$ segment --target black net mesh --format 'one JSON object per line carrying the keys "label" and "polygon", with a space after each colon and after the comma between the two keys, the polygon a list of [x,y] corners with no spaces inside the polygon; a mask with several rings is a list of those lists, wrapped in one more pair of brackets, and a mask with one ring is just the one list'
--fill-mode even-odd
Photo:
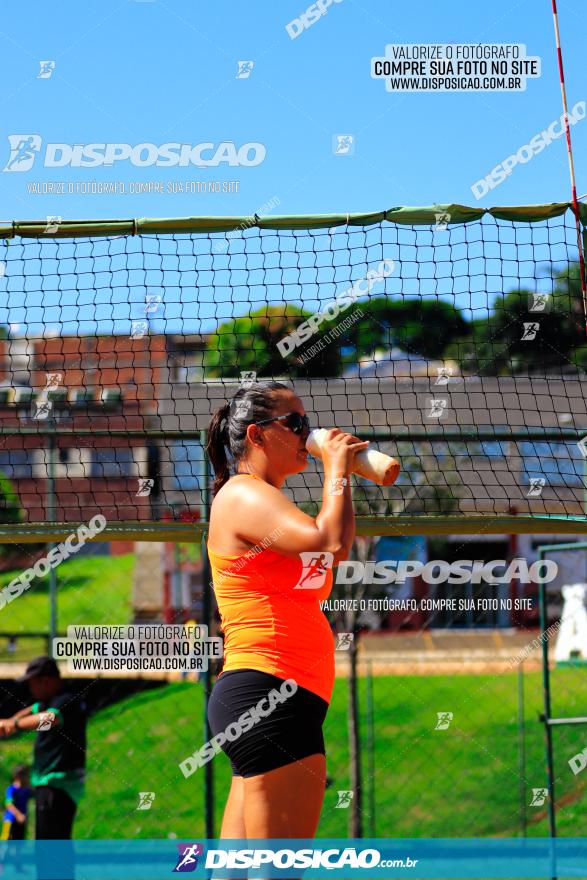
{"label": "black net mesh", "polygon": [[[206,463],[202,443],[212,413],[254,375],[287,381],[302,398],[313,426],[338,427],[371,437],[375,446],[398,457],[403,469],[396,486],[385,488],[357,479],[357,513],[387,518],[399,515],[527,513],[584,516],[584,455],[581,441],[587,429],[584,367],[587,355],[574,217],[570,213],[537,223],[502,221],[486,216],[476,222],[453,224],[441,213],[430,227],[390,223],[317,229],[269,230],[243,226],[231,232],[68,238],[13,238],[0,245],[0,519],[9,522],[74,521],[100,510],[110,522],[201,516]],[[319,466],[311,459],[306,471],[287,482],[295,500],[310,507],[320,496]],[[55,510],[48,509],[49,484],[55,489]]]}

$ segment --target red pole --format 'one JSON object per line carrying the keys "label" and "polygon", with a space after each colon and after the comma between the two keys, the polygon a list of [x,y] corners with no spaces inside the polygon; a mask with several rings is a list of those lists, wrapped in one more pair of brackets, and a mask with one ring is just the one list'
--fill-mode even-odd
{"label": "red pole", "polygon": [[555,35],[564,117],[565,130],[571,183],[573,210],[576,222],[580,277],[585,321],[587,334],[587,285],[584,258],[581,235],[581,224],[577,192],[569,122],[567,101],[559,27],[556,0],[552,0],[552,5]]}

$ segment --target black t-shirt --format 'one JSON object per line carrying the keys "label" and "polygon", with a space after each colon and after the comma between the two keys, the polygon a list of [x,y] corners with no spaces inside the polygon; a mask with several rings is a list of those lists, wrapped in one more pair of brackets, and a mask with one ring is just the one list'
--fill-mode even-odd
{"label": "black t-shirt", "polygon": [[33,767],[35,774],[43,775],[48,773],[84,769],[86,761],[86,738],[87,708],[84,698],[65,689],[47,702],[33,704],[34,712],[58,710],[62,718],[62,723],[55,728],[39,731],[35,740]]}

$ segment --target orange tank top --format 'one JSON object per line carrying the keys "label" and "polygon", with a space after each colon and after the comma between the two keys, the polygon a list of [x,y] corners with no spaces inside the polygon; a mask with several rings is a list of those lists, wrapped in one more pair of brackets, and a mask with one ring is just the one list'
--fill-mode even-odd
{"label": "orange tank top", "polygon": [[224,663],[222,672],[240,669],[254,669],[286,679],[292,678],[301,686],[330,702],[334,683],[334,639],[329,623],[319,603],[330,595],[333,577],[332,570],[320,568],[320,552],[312,554],[309,559],[293,558],[258,545],[240,556],[219,555],[208,547],[211,570],[224,638]]}

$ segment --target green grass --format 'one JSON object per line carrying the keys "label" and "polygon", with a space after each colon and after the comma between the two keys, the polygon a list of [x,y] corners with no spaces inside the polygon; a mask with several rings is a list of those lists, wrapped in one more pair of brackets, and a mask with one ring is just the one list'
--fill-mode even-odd
{"label": "green grass", "polygon": [[[115,556],[73,557],[56,568],[58,597],[58,632],[65,632],[68,625],[103,624],[116,625],[130,623],[132,614],[131,605],[132,578],[134,567],[134,554]],[[30,588],[0,611],[0,632],[39,631],[49,631],[49,581],[46,577],[33,579]],[[6,649],[6,641],[0,638],[0,661],[24,659],[46,651],[46,642],[42,639],[19,639],[16,654],[9,654]],[[19,570],[0,574],[0,589],[23,572]]]}
{"label": "green grass", "polygon": [[[375,715],[375,788],[377,837],[454,837],[517,836],[521,830],[516,674],[493,676],[382,677],[374,679]],[[196,840],[204,835],[203,770],[184,780],[177,764],[202,744],[202,688],[193,683],[178,683],[128,699],[94,716],[89,725],[88,791],[78,813],[75,836],[83,838],[163,838],[173,835]],[[347,681],[338,679],[325,727],[329,774],[334,782],[326,793],[319,833],[320,837],[347,837],[349,810],[335,808],[338,790],[350,789],[346,731]],[[587,744],[587,729],[576,726],[555,731],[555,743],[559,830],[561,836],[587,835],[585,803],[587,771],[574,777],[567,762]],[[525,797],[529,836],[548,836],[545,807],[530,807],[531,789],[545,786],[544,733],[537,716],[541,708],[541,674],[525,674],[526,756]],[[576,703],[586,704],[584,674],[564,669],[554,671],[552,681],[557,713],[576,714]],[[228,760],[221,754],[214,760],[217,834],[230,781]],[[0,746],[11,763],[30,759],[31,737]],[[367,755],[363,747],[365,837],[369,835]],[[139,791],[155,791],[155,801],[150,811],[136,812]],[[449,730],[435,730],[437,712],[454,712]],[[362,735],[366,744],[365,681],[360,682]],[[0,767],[0,784],[6,784],[7,768],[4,759]]]}

